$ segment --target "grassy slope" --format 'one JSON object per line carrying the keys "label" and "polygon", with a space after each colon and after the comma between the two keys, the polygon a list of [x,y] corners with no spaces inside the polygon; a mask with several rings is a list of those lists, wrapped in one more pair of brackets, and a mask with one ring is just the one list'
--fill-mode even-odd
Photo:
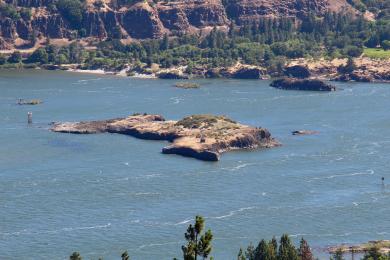
{"label": "grassy slope", "polygon": [[390,59],[390,50],[385,51],[385,50],[377,48],[365,48],[364,50],[364,54],[366,57],[378,59]]}

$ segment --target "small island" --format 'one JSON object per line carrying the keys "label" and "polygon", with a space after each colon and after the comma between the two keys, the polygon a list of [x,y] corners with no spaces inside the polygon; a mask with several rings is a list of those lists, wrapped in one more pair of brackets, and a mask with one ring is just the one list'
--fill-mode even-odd
{"label": "small island", "polygon": [[42,101],[38,99],[34,99],[30,100],[19,99],[17,103],[19,105],[38,105],[43,103]]}
{"label": "small island", "polygon": [[280,89],[289,90],[315,91],[336,91],[336,87],[332,85],[326,83],[320,80],[314,79],[305,79],[285,78],[281,78],[283,79],[278,79],[273,81],[271,84],[272,87]]}
{"label": "small island", "polygon": [[188,89],[196,89],[200,88],[200,85],[196,83],[190,82],[179,82],[175,84],[176,89],[177,88]]}
{"label": "small island", "polygon": [[248,126],[236,122],[224,116],[204,115],[194,115],[186,117],[179,121],[165,120],[161,115],[135,114],[129,117],[98,121],[82,122],[74,122],[54,123],[50,130],[54,132],[80,134],[115,133],[129,135],[137,138],[149,140],[165,140],[171,142],[172,144],[162,149],[162,153],[167,154],[175,154],[207,161],[218,161],[222,153],[233,150],[267,148],[275,147],[281,145],[278,141],[272,137],[270,132],[266,128]]}

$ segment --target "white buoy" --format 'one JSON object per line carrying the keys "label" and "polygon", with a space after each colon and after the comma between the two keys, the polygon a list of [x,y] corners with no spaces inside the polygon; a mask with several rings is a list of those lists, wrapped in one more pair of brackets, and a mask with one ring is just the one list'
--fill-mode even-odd
{"label": "white buoy", "polygon": [[32,112],[28,112],[28,124],[32,124]]}

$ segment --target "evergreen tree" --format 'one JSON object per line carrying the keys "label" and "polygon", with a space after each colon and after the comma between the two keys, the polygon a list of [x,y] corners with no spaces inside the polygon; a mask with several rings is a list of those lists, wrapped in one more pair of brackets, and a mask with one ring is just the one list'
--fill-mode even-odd
{"label": "evergreen tree", "polygon": [[343,251],[340,249],[338,249],[335,253],[334,252],[330,258],[330,260],[345,260]]}
{"label": "evergreen tree", "polygon": [[164,36],[161,43],[160,48],[160,50],[168,50],[169,48],[169,39],[168,34],[164,34]]}
{"label": "evergreen tree", "polygon": [[200,256],[206,259],[212,251],[212,247],[211,243],[213,236],[211,230],[206,231],[202,236],[202,233],[205,226],[204,222],[204,218],[200,216],[196,216],[194,225],[190,224],[185,234],[185,238],[187,241],[187,245],[183,245],[182,248],[184,260],[197,260],[197,257]]}
{"label": "evergreen tree", "polygon": [[279,250],[277,259],[280,260],[298,260],[298,256],[297,251],[291,242],[291,241],[287,234],[283,234],[280,240]]}
{"label": "evergreen tree", "polygon": [[13,52],[11,56],[8,58],[8,62],[11,63],[20,63],[22,61],[22,57],[20,52],[16,51],[14,52]]}
{"label": "evergreen tree", "polygon": [[36,50],[28,57],[27,62],[34,63],[39,63],[44,64],[48,63],[48,54],[44,48],[40,48]]}
{"label": "evergreen tree", "polygon": [[376,247],[372,247],[366,252],[363,258],[363,260],[387,260],[388,258],[380,253],[378,248]]}
{"label": "evergreen tree", "polygon": [[82,258],[79,252],[75,252],[68,258],[71,260],[82,260]]}
{"label": "evergreen tree", "polygon": [[300,242],[300,247],[298,251],[298,253],[300,260],[314,260],[314,258],[310,248],[307,242],[307,241],[302,238]]}
{"label": "evergreen tree", "polygon": [[237,258],[237,260],[246,260],[246,258],[242,249],[243,248],[240,248]]}
{"label": "evergreen tree", "polygon": [[252,243],[247,247],[247,249],[245,253],[247,259],[250,260],[254,260],[255,258],[255,249]]}
{"label": "evergreen tree", "polygon": [[121,260],[130,260],[130,258],[127,251],[126,251],[124,252],[123,252],[121,256]]}

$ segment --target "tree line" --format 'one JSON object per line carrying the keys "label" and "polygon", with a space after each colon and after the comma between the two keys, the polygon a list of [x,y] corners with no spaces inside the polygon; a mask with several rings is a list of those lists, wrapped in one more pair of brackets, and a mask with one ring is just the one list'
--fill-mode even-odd
{"label": "tree line", "polygon": [[[256,247],[251,243],[244,251],[241,247],[237,256],[237,260],[316,260],[308,243],[303,237],[300,241],[299,247],[295,247],[295,246],[287,234],[283,234],[278,242],[275,237],[268,241],[262,239]],[[194,223],[189,225],[184,235],[186,243],[182,246],[183,260],[214,259],[211,255],[213,249],[212,245],[212,241],[214,237],[211,230],[205,230],[205,219],[201,216],[196,216]],[[380,253],[379,248],[373,247],[366,252],[361,260],[390,260],[390,253],[386,254]],[[344,253],[340,248],[334,253],[330,255],[330,260],[345,260]],[[71,260],[81,260],[83,259],[79,252],[75,252],[68,258]],[[131,260],[128,251],[124,251],[121,255],[121,260]],[[174,258],[173,260],[178,260],[178,258]]]}

